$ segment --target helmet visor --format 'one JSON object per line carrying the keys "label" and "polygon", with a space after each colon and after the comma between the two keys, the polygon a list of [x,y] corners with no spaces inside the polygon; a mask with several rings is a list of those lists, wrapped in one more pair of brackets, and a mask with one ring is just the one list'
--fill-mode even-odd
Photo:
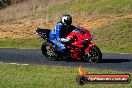
{"label": "helmet visor", "polygon": [[66,25],[71,25],[72,21],[73,20],[69,20],[65,21]]}

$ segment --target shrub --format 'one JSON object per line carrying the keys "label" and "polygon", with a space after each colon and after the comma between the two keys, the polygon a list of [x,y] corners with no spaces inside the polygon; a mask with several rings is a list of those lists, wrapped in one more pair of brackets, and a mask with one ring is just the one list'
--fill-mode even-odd
{"label": "shrub", "polygon": [[4,7],[6,7],[10,5],[11,4],[11,0],[0,0],[0,9]]}

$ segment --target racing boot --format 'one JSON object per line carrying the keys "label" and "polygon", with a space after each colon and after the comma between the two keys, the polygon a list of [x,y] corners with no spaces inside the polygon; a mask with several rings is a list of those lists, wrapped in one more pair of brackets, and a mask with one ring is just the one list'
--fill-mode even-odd
{"label": "racing boot", "polygon": [[59,57],[63,59],[69,58],[71,54],[69,50],[67,49],[59,51]]}

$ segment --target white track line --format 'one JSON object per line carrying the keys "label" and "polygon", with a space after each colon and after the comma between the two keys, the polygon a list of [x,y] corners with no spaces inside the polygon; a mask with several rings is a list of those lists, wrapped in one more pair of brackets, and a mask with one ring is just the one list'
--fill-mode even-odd
{"label": "white track line", "polygon": [[28,65],[30,64],[25,64],[13,63],[8,63],[0,62],[0,64],[7,64],[18,65]]}

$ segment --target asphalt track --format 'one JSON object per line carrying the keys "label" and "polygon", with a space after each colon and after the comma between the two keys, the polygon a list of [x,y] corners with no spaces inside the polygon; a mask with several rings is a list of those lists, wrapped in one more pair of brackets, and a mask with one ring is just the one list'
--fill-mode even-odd
{"label": "asphalt track", "polygon": [[8,48],[10,49],[6,48],[0,48],[0,62],[3,63],[9,63],[26,64],[31,64],[48,65],[64,66],[79,67],[80,65],[86,68],[93,68],[93,69],[95,68],[108,69],[122,71],[128,72],[132,72],[132,54],[127,54],[111,53],[103,53],[103,57],[102,57],[103,59],[101,63],[90,63],[75,61],[69,61],[71,62],[63,61],[50,61],[45,58],[42,54],[40,49],[20,49]]}

